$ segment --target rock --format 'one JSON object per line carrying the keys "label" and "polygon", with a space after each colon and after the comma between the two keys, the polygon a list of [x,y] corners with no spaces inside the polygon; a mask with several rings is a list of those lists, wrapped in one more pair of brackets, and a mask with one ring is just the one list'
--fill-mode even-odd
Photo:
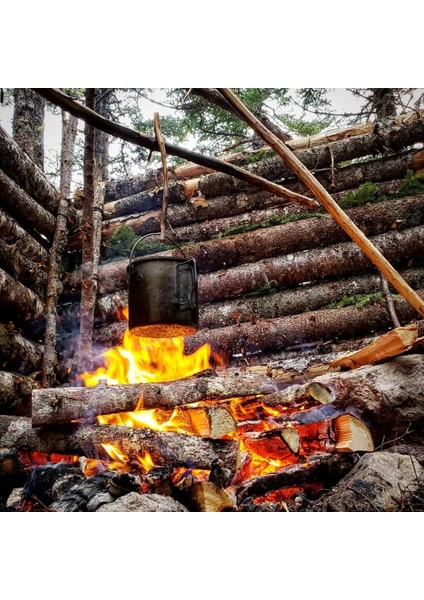
{"label": "rock", "polygon": [[101,506],[97,512],[189,512],[187,508],[172,498],[167,496],[163,496],[156,494],[139,494],[134,491],[119,498],[112,503]]}
{"label": "rock", "polygon": [[361,457],[349,474],[342,479],[331,491],[314,502],[308,511],[342,512],[393,512],[400,511],[406,508],[413,497],[424,485],[424,469],[415,458],[403,454],[388,452],[367,453]]}
{"label": "rock", "polygon": [[17,488],[13,489],[8,498],[5,506],[9,509],[14,509],[18,508],[22,501],[22,494],[23,488]]}

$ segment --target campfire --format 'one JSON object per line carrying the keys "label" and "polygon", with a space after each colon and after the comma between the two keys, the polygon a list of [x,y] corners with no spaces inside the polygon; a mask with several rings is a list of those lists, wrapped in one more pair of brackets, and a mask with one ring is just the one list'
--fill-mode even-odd
{"label": "campfire", "polygon": [[[82,373],[77,379],[83,386],[36,390],[33,395],[32,428],[25,424],[31,445],[44,451],[22,454],[20,460],[32,466],[53,463],[82,466],[86,478],[104,477],[106,472],[137,491],[151,494],[164,493],[182,500],[193,510],[232,510],[247,497],[254,506],[264,503],[289,503],[306,494],[312,498],[342,473],[352,468],[352,452],[373,450],[373,441],[367,426],[360,418],[317,400],[305,392],[307,383],[288,386],[259,369],[226,367],[221,356],[205,345],[189,355],[184,354],[184,338],[140,338],[126,329],[120,344],[103,354],[104,365],[91,372]],[[46,426],[51,433],[47,436],[42,433]]]}

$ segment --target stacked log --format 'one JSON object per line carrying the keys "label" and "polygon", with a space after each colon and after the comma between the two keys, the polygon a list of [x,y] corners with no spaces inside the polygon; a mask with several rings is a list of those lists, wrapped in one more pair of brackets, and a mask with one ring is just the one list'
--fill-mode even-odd
{"label": "stacked log", "polygon": [[[42,171],[0,126],[0,197],[1,201],[0,220],[0,414],[29,414],[31,391],[36,387],[42,352],[38,344],[31,337],[31,328],[25,325],[30,322],[42,319],[44,312],[44,299],[47,283],[47,270],[50,244],[54,234],[59,195],[57,190],[47,179]],[[39,331],[35,331],[33,337],[38,336]]]}

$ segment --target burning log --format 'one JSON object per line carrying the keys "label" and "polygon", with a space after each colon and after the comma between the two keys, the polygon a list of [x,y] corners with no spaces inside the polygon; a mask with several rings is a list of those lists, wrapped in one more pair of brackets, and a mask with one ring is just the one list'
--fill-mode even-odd
{"label": "burning log", "polygon": [[351,454],[335,454],[321,453],[311,456],[306,462],[290,465],[282,469],[278,472],[256,477],[245,482],[238,486],[236,491],[239,505],[248,497],[265,496],[271,492],[279,489],[297,487],[313,483],[323,483],[326,487],[330,487],[336,483],[346,474],[351,470],[354,461]]}
{"label": "burning log", "polygon": [[26,416],[30,414],[31,400],[31,393],[36,384],[32,378],[4,371],[0,371],[0,414],[9,414],[22,415]]}
{"label": "burning log", "polygon": [[12,214],[17,215],[30,229],[35,228],[38,232],[43,234],[51,240],[55,229],[55,219],[52,214],[24,191],[10,178],[0,169],[0,193],[2,200]]}
{"label": "burning log", "polygon": [[301,423],[321,421],[327,412],[352,412],[359,415],[369,426],[375,442],[380,438],[396,434],[412,425],[413,428],[421,427],[424,422],[424,397],[421,383],[424,370],[424,355],[417,354],[398,357],[382,364],[361,367],[352,371],[328,374],[318,377],[309,385],[308,390],[311,397],[328,405],[295,414],[290,417]]}
{"label": "burning log", "polygon": [[24,320],[35,319],[43,315],[44,307],[42,300],[32,291],[16,280],[0,268],[0,308],[4,320],[5,317],[13,319],[17,317]]}
{"label": "burning log", "polygon": [[210,469],[213,460],[220,459],[234,475],[239,465],[239,443],[233,440],[214,440],[170,432],[159,432],[148,429],[135,429],[121,426],[103,425],[81,425],[50,428],[32,428],[31,418],[4,416],[0,420],[0,447],[5,448],[27,449],[31,451],[84,456],[95,458],[107,458],[107,454],[102,448],[101,444],[118,444],[122,452],[129,456],[133,456],[148,452],[156,464],[167,466],[206,469]]}
{"label": "burning log", "polygon": [[33,425],[38,426],[69,422],[78,419],[89,419],[95,416],[121,412],[130,412],[143,409],[158,408],[166,409],[197,402],[206,399],[223,399],[242,396],[252,396],[275,392],[276,388],[271,379],[265,376],[248,374],[235,377],[201,377],[164,383],[149,383],[88,387],[71,387],[34,390],[32,408]]}
{"label": "burning log", "polygon": [[59,200],[59,195],[56,189],[47,179],[42,171],[6,132],[1,126],[0,128],[0,166],[3,171],[13,178],[16,183],[26,191],[28,195],[36,199],[45,209],[54,214],[57,208]]}
{"label": "burning log", "polygon": [[37,346],[16,332],[7,330],[4,326],[0,324],[0,369],[13,370],[17,371],[22,374],[28,374],[39,368],[41,361],[41,353]]}
{"label": "burning log", "polygon": [[[199,276],[199,302],[204,303],[218,301],[248,293],[259,289],[270,290],[272,286],[291,287],[307,281],[311,281],[363,273],[372,269],[372,264],[354,242],[345,242],[320,249],[316,249],[262,260],[261,262],[248,264]],[[372,241],[386,257],[390,261],[397,264],[411,260],[424,251],[424,226],[419,226],[400,232],[394,231],[373,237]],[[115,292],[128,286],[127,260],[119,260],[99,266],[99,289],[102,294]],[[66,299],[78,295],[81,283],[81,271],[75,271],[67,276],[64,282]]]}

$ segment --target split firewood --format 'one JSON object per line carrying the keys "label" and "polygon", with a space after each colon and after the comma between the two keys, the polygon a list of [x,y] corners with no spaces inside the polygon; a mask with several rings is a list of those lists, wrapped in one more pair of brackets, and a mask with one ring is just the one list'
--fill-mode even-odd
{"label": "split firewood", "polygon": [[[155,383],[85,387],[68,387],[34,390],[32,400],[32,417],[34,426],[68,423],[77,419],[91,419],[97,415],[132,411],[151,408],[171,408],[212,398],[221,399],[243,396],[254,396],[275,392],[276,388],[271,379],[265,376],[247,374],[236,377],[203,377],[164,383]],[[219,416],[212,428],[219,430]]]}
{"label": "split firewood", "polygon": [[352,455],[347,453],[341,454],[318,453],[308,458],[307,462],[290,465],[277,472],[253,478],[239,485],[236,490],[238,500],[238,504],[250,496],[265,496],[271,492],[279,489],[296,487],[318,482],[329,488],[340,480],[343,476],[349,472],[353,465],[353,459]]}
{"label": "split firewood", "polygon": [[192,485],[186,489],[181,498],[181,502],[187,506],[192,512],[214,512],[231,511],[235,509],[236,505],[235,498],[231,494],[210,481],[204,481]]}
{"label": "split firewood", "polygon": [[399,327],[375,339],[372,344],[358,351],[350,353],[345,356],[341,357],[330,362],[330,367],[337,367],[354,369],[366,365],[371,364],[391,358],[406,352],[412,348],[418,337],[418,328],[416,324],[412,324],[405,327]]}
{"label": "split firewood", "polygon": [[117,444],[121,452],[128,456],[141,455],[147,451],[157,465],[205,469],[210,469],[213,460],[219,458],[234,475],[240,464],[239,443],[234,440],[214,440],[181,434],[109,425],[79,425],[48,428],[33,428],[30,418],[22,417],[0,416],[0,447],[5,448],[27,449],[31,451],[83,456],[107,459],[108,455],[101,444]]}
{"label": "split firewood", "polygon": [[303,413],[297,413],[291,416],[300,422],[320,421],[328,406],[334,411],[353,411],[369,424],[375,443],[378,437],[396,434],[412,425],[412,428],[421,427],[424,422],[424,396],[422,392],[422,382],[424,370],[424,355],[417,355],[400,356],[382,364],[360,367],[352,371],[332,373],[317,378],[308,386],[308,391],[311,396],[326,405]]}

